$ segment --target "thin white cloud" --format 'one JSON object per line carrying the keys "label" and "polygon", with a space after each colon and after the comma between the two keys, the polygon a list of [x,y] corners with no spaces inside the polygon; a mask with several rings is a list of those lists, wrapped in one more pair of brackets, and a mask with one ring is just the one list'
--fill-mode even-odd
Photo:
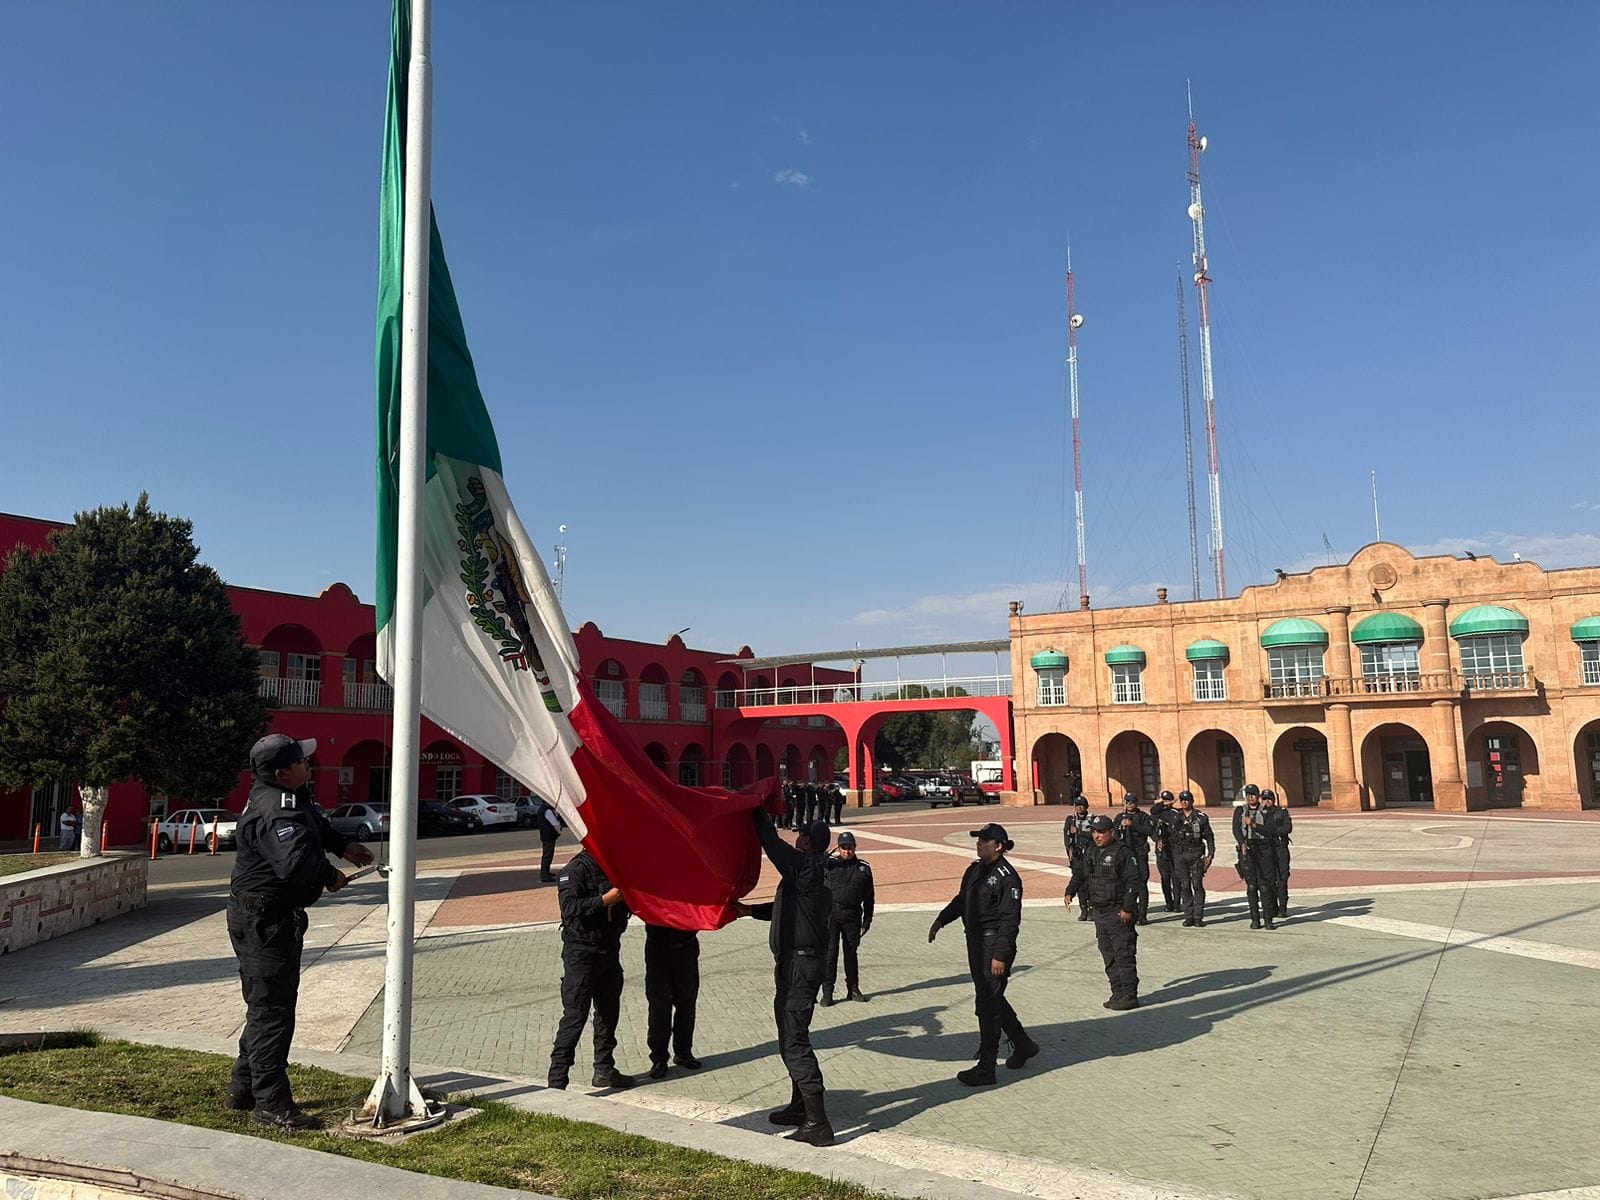
{"label": "thin white cloud", "polygon": [[1600,501],[1594,501],[1584,500],[1574,502],[1569,505],[1570,511],[1595,511],[1600,510]]}
{"label": "thin white cloud", "polygon": [[[852,617],[856,624],[898,626],[907,631],[947,632],[954,626],[970,626],[976,621],[1002,622],[1009,616],[1009,601],[1022,600],[1025,614],[1076,608],[1075,584],[1057,580],[1008,583],[968,593],[924,595],[902,607],[869,609]],[[1142,583],[1120,588],[1089,589],[1096,609],[1156,602],[1156,583]]]}
{"label": "thin white cloud", "polygon": [[802,189],[809,189],[813,183],[812,177],[808,174],[793,168],[786,168],[774,173],[773,180],[778,184],[791,186]]}
{"label": "thin white cloud", "polygon": [[1540,533],[1528,534],[1499,531],[1491,531],[1474,537],[1444,538],[1430,544],[1407,546],[1413,553],[1421,556],[1443,554],[1459,555],[1468,550],[1479,556],[1491,556],[1501,562],[1511,562],[1515,555],[1549,569],[1600,565],[1600,535],[1585,533]]}
{"label": "thin white cloud", "polygon": [[797,132],[796,136],[799,143],[804,146],[808,146],[812,144],[813,139],[804,128],[800,128]]}
{"label": "thin white cloud", "polygon": [[736,180],[729,182],[728,187],[731,190],[736,190],[742,187],[742,181]]}

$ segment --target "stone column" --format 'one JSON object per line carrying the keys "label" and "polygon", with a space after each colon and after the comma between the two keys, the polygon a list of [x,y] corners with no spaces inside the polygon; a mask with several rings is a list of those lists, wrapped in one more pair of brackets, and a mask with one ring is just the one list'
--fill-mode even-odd
{"label": "stone column", "polygon": [[1332,703],[1326,707],[1327,733],[1333,810],[1341,812],[1360,812],[1363,806],[1355,759],[1350,704]]}
{"label": "stone column", "polygon": [[1327,673],[1336,678],[1349,678],[1353,675],[1351,647],[1349,636],[1349,615],[1351,610],[1349,606],[1336,606],[1324,609],[1330,622]]}
{"label": "stone column", "polygon": [[[1424,599],[1424,640],[1419,659],[1420,670],[1426,675],[1440,675],[1451,671],[1450,646],[1448,630],[1447,613],[1449,602],[1447,598]],[[1440,686],[1441,682],[1436,679],[1432,686]]]}
{"label": "stone column", "polygon": [[1428,733],[1435,810],[1442,811],[1468,811],[1468,798],[1461,770],[1461,724],[1459,694],[1453,686],[1447,613],[1449,598],[1424,599],[1424,641],[1418,661],[1426,690],[1443,689],[1451,691],[1453,696],[1433,701],[1431,708],[1433,729]]}

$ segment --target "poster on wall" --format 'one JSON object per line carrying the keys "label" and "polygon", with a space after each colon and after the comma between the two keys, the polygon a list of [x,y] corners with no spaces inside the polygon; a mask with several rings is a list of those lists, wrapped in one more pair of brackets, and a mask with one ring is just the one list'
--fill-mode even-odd
{"label": "poster on wall", "polygon": [[1472,788],[1481,788],[1483,784],[1483,766],[1481,762],[1470,760],[1467,764],[1467,787]]}

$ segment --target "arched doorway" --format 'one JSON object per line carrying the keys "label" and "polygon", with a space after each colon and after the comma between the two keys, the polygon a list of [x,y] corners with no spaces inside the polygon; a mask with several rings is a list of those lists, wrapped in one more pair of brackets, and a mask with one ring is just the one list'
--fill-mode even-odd
{"label": "arched doorway", "polygon": [[811,782],[827,782],[832,780],[832,760],[825,747],[819,744],[813,746],[808,757],[807,772],[807,779]]}
{"label": "arched doorway", "polygon": [[756,779],[764,779],[773,777],[776,773],[775,757],[773,751],[769,745],[759,744],[756,749]]}
{"label": "arched doorway", "polygon": [[337,804],[368,803],[387,803],[390,798],[390,750],[382,742],[370,739],[356,743],[345,752],[339,770],[337,796]]}
{"label": "arched doorway", "polygon": [[1161,790],[1159,756],[1155,743],[1141,732],[1125,731],[1113,737],[1106,750],[1106,788],[1111,804],[1120,804],[1125,794],[1132,793],[1146,803],[1154,800]]}
{"label": "arched doorway", "polygon": [[[1478,727],[1466,739],[1466,753],[1469,766],[1469,801],[1477,800],[1488,808],[1520,807],[1529,791],[1537,794],[1540,771],[1537,746],[1532,737],[1518,726],[1507,721],[1492,721]],[[1472,795],[1472,764],[1482,764],[1482,798]]]}
{"label": "arched doorway", "polygon": [[1052,732],[1042,736],[1035,742],[1032,754],[1034,788],[1040,793],[1044,804],[1069,804],[1083,787],[1081,755],[1077,744],[1066,735]]}
{"label": "arched doorway", "polygon": [[798,782],[804,780],[804,761],[798,746],[790,743],[784,750],[782,761],[785,779]]}
{"label": "arched doorway", "polygon": [[652,742],[647,744],[644,748],[645,753],[654,766],[664,774],[668,772],[668,756],[664,747],[657,743]]}
{"label": "arched doorway", "polygon": [[1576,772],[1581,802],[1585,808],[1600,807],[1600,719],[1583,726],[1577,734],[1574,748]]}
{"label": "arched doorway", "polygon": [[715,697],[715,704],[717,708],[731,709],[739,706],[739,699],[738,692],[740,685],[739,678],[731,672],[723,672],[718,679]]}
{"label": "arched doorway", "polygon": [[678,782],[683,786],[697,787],[707,782],[703,777],[704,749],[697,744],[691,743],[684,747],[680,755],[678,767]]}
{"label": "arched doorway", "polygon": [[664,668],[656,663],[649,663],[641,670],[639,678],[639,715],[641,719],[664,721],[669,719],[668,680]]}
{"label": "arched doorway", "polygon": [[727,777],[727,786],[737,789],[749,785],[754,780],[752,759],[748,747],[740,743],[735,743],[729,747],[726,754]]}
{"label": "arched doorway", "polygon": [[1194,792],[1197,803],[1209,806],[1230,806],[1240,794],[1246,782],[1246,766],[1241,746],[1233,735],[1219,729],[1207,729],[1193,736],[1186,750],[1186,770],[1190,790]]}
{"label": "arched doorway", "polygon": [[1362,786],[1374,808],[1409,804],[1432,805],[1434,797],[1430,755],[1426,741],[1414,728],[1401,723],[1392,723],[1375,727],[1364,740],[1361,754]]}
{"label": "arched doorway", "polygon": [[1287,805],[1312,805],[1331,800],[1331,777],[1326,736],[1318,730],[1307,726],[1297,726],[1286,731],[1278,738],[1273,753],[1273,785]]}

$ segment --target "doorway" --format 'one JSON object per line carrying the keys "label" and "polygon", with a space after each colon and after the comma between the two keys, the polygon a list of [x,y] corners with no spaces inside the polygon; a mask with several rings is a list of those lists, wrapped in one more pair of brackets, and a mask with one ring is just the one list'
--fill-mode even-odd
{"label": "doorway", "polygon": [[1522,804],[1525,785],[1522,766],[1520,739],[1515,733],[1495,733],[1484,736],[1484,760],[1487,801],[1491,807],[1516,807]]}
{"label": "doorway", "polygon": [[1325,743],[1320,749],[1303,749],[1299,751],[1301,774],[1301,794],[1305,803],[1316,805],[1331,799],[1331,774],[1328,754]]}

